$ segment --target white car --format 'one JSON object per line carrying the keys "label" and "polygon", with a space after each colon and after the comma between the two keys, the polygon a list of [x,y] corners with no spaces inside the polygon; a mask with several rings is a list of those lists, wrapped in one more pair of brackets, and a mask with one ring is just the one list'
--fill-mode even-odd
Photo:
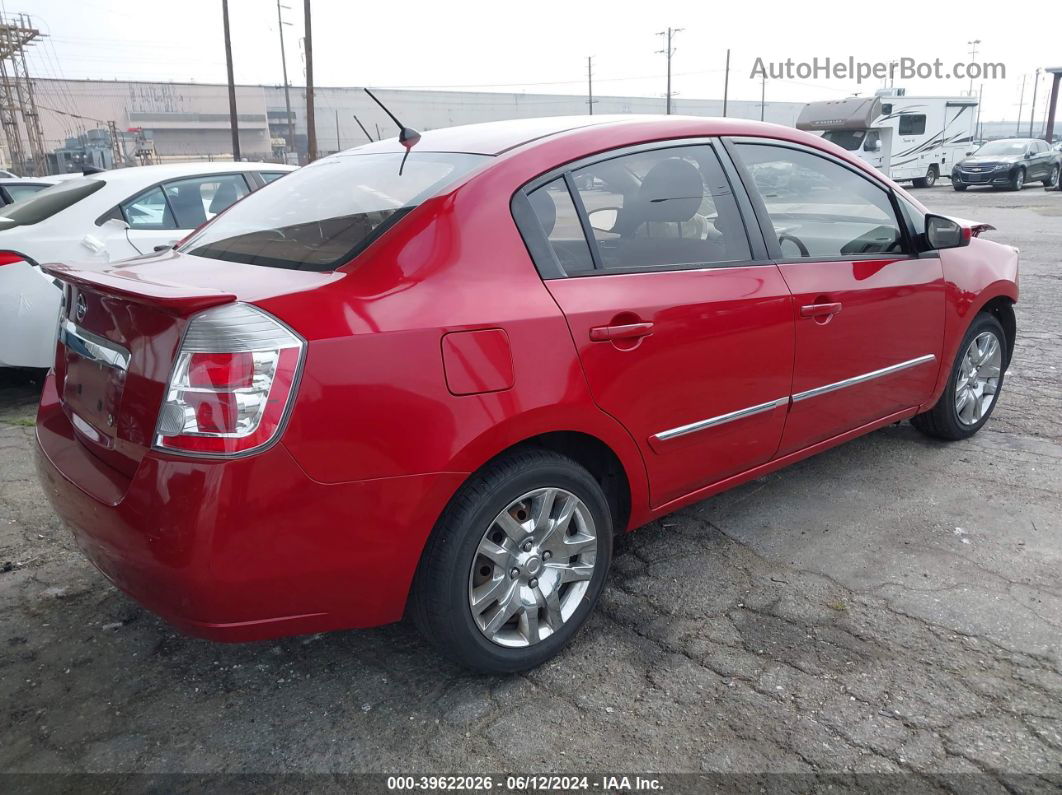
{"label": "white car", "polygon": [[63,180],[28,197],[0,209],[0,367],[51,367],[55,353],[55,338],[61,292],[39,268],[39,263],[93,260],[111,262],[150,253],[173,244],[243,196],[295,169],[291,165],[237,162],[202,162],[138,167],[101,172]]}

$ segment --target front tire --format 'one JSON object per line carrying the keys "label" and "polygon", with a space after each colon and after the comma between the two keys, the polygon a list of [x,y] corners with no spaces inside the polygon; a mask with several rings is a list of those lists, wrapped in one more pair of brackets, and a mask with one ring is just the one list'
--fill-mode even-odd
{"label": "front tire", "polygon": [[961,184],[953,182],[952,184],[953,190],[959,192],[963,192],[967,190],[968,186],[964,184]]}
{"label": "front tire", "polygon": [[1044,188],[1049,188],[1055,186],[1058,181],[1060,173],[1060,166],[1056,165],[1052,167],[1052,168],[1047,177],[1043,181]]}
{"label": "front tire", "polygon": [[585,622],[603,589],[612,554],[613,523],[608,501],[599,484],[587,470],[568,457],[546,450],[528,449],[506,455],[470,478],[447,507],[424,551],[411,596],[411,615],[422,634],[447,656],[469,668],[488,673],[512,673],[532,669],[556,655]]}
{"label": "front tire", "polygon": [[1020,191],[1024,188],[1025,180],[1025,170],[1022,168],[1018,168],[1012,176],[1009,185],[1009,189],[1013,191]]}
{"label": "front tire", "polygon": [[911,418],[912,425],[924,434],[936,438],[952,441],[971,437],[986,423],[993,410],[1002,387],[1008,362],[1006,337],[998,320],[990,314],[981,313],[974,320],[963,339],[950,372],[948,382],[938,402],[930,410]]}

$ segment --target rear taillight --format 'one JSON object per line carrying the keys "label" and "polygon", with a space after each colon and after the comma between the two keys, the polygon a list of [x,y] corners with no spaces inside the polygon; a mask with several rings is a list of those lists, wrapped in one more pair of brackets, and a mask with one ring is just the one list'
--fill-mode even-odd
{"label": "rear taillight", "polygon": [[0,266],[17,263],[23,261],[29,261],[26,256],[17,252],[5,250],[0,252]]}
{"label": "rear taillight", "polygon": [[306,343],[290,330],[265,312],[246,304],[237,303],[203,311],[191,320],[179,350],[158,420],[155,445],[158,449],[195,454],[220,455],[243,454],[262,448],[276,438],[284,422],[294,391]]}

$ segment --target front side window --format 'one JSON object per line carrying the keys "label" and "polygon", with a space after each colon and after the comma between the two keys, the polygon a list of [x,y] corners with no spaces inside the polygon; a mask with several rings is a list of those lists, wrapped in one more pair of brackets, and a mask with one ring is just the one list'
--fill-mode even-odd
{"label": "front side window", "polygon": [[889,197],[884,189],[836,162],[804,151],[768,144],[738,144],[737,149],[766,208],[783,256],[787,259],[811,259],[902,252],[902,235]]}
{"label": "front side window", "polygon": [[286,175],[283,189],[255,191],[192,237],[180,250],[194,256],[272,267],[318,271],[331,270],[346,263],[404,215],[476,167],[490,160],[489,156],[457,153],[412,152],[404,162],[402,153],[333,155]]}
{"label": "front side window", "polygon": [[926,116],[923,114],[901,114],[899,121],[899,134],[902,136],[908,136],[921,135],[925,133],[926,125]]}
{"label": "front side window", "polygon": [[747,237],[729,184],[713,149],[707,145],[691,145],[640,152],[604,160],[571,173],[594,234],[602,269],[638,269],[713,264],[748,260],[750,256]]}

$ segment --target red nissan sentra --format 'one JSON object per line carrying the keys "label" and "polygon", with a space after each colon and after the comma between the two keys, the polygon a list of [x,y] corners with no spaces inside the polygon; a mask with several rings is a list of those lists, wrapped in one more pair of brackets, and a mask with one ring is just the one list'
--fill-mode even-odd
{"label": "red nissan sentra", "polygon": [[228,642],[383,624],[410,614],[427,637],[462,664],[486,671],[517,671],[555,656],[585,621],[605,584],[615,534],[867,432],[906,419],[930,436],[957,441],[974,434],[990,417],[1014,346],[1018,250],[977,237],[986,226],[934,215],[904,191],[833,144],[789,128],[737,120],[670,117],[586,117],[501,122],[427,132],[409,151],[393,139],[329,156],[242,200],[170,252],[111,266],[46,265],[65,289],[56,360],[42,397],[37,426],[39,472],[49,497],[88,558],[121,589],[186,632]]}

